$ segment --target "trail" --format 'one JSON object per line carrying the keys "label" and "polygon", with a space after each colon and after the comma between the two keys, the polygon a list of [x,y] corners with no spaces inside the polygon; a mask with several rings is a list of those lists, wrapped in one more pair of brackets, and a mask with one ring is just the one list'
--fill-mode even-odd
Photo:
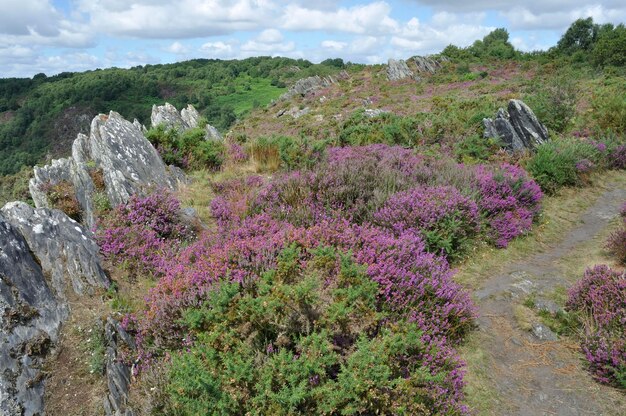
{"label": "trail", "polygon": [[529,332],[519,328],[514,315],[514,306],[521,304],[531,293],[541,297],[559,287],[568,287],[570,283],[565,278],[559,268],[559,262],[574,254],[584,255],[583,244],[603,232],[619,211],[621,205],[626,199],[626,189],[609,189],[600,196],[596,203],[582,215],[579,225],[564,235],[561,241],[540,253],[534,254],[505,268],[502,272],[486,281],[475,294],[480,316],[479,321],[478,344],[485,354],[491,372],[488,376],[503,404],[499,409],[493,409],[495,415],[557,415],[561,416],[584,415],[626,415],[626,395],[608,387],[599,385],[584,370],[577,344],[560,338],[556,341],[541,341]]}

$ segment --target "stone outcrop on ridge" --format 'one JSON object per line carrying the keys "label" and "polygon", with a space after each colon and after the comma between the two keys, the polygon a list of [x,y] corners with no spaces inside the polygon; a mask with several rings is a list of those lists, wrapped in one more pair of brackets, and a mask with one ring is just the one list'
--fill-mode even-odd
{"label": "stone outcrop on ridge", "polygon": [[488,118],[482,120],[485,128],[484,137],[498,139],[502,141],[506,149],[514,152],[526,150],[534,150],[537,146],[550,140],[547,128],[539,121],[532,110],[524,103],[520,100],[510,100],[507,107],[508,111],[500,107],[494,119]]}

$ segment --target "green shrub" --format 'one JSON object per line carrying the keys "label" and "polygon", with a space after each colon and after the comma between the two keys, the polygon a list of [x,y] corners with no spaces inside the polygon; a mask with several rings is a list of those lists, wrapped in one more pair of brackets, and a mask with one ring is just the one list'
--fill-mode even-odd
{"label": "green shrub", "polygon": [[399,116],[389,113],[383,113],[377,116],[371,117],[367,115],[362,109],[354,113],[344,124],[339,134],[339,141],[341,145],[352,145],[356,146],[380,143],[392,145],[413,146],[419,145],[418,135],[420,120],[414,117],[407,117]]}
{"label": "green shrub", "polygon": [[455,143],[454,150],[455,155],[458,161],[464,163],[476,163],[482,161],[487,161],[493,155],[500,150],[501,147],[497,139],[489,138],[485,138],[477,134],[474,134]]}
{"label": "green shrub", "polygon": [[248,150],[252,156],[253,160],[258,164],[261,170],[271,171],[275,171],[281,168],[288,170],[304,169],[313,167],[319,161],[329,143],[324,140],[313,140],[307,137],[275,136],[262,136],[252,141],[248,146]]}
{"label": "green shrub", "polygon": [[531,107],[538,117],[548,128],[557,132],[563,132],[566,128],[576,112],[577,94],[577,86],[571,74],[568,74],[548,79],[545,83],[537,83],[532,94],[527,99],[527,103]]}
{"label": "green shrub", "polygon": [[592,109],[592,116],[599,129],[622,135],[626,132],[626,86],[617,84],[619,85],[601,88],[594,92],[591,103]]}
{"label": "green shrub", "polygon": [[[404,414],[409,415],[428,414],[434,404],[424,388],[429,383],[443,378],[444,374],[434,374],[420,365],[420,354],[437,354],[432,350],[426,351],[416,324],[405,322],[393,324],[390,313],[377,301],[378,285],[367,276],[363,266],[357,265],[349,254],[341,254],[333,247],[320,247],[304,254],[295,244],[283,249],[275,269],[261,273],[259,281],[243,284],[223,282],[204,306],[187,310],[181,323],[192,329],[195,342],[186,353],[173,356],[167,391],[177,415],[213,414],[218,415],[242,414],[263,415],[325,414]],[[304,255],[308,260],[303,268],[301,261]],[[337,275],[336,279],[329,279],[328,275]]]}
{"label": "green shrub", "polygon": [[603,161],[601,153],[597,147],[588,142],[574,139],[567,140],[556,140],[539,146],[536,153],[527,163],[526,169],[546,193],[554,193],[560,188],[566,186],[575,186],[583,184],[587,174],[598,166],[602,166]]}

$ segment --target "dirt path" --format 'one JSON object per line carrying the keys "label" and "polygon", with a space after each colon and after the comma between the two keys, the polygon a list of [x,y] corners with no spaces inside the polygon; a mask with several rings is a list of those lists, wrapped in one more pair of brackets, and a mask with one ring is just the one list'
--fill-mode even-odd
{"label": "dirt path", "polygon": [[602,233],[617,214],[621,205],[626,199],[626,188],[608,190],[583,214],[579,225],[562,238],[561,242],[539,253],[506,267],[504,271],[484,282],[475,295],[480,315],[477,339],[478,346],[484,353],[489,374],[485,375],[500,399],[494,400],[500,404],[492,412],[497,415],[626,415],[626,395],[608,387],[599,385],[584,371],[577,345],[566,339],[554,341],[541,340],[528,331],[521,329],[514,311],[531,295],[544,299],[558,287],[568,287],[571,281],[566,279],[559,264],[577,253],[581,256],[585,255],[584,244],[597,235]]}

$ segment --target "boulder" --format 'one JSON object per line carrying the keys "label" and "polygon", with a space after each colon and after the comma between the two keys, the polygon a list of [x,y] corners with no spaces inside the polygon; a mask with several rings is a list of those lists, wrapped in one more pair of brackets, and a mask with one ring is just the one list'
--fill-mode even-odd
{"label": "boulder", "polygon": [[31,416],[43,414],[44,382],[39,368],[48,349],[57,340],[61,323],[66,317],[68,312],[67,307],[57,301],[45,278],[42,270],[19,231],[14,227],[0,213],[0,307],[3,312],[0,319],[0,414],[10,416]]}
{"label": "boulder", "polygon": [[387,76],[388,80],[392,81],[396,81],[401,80],[408,78],[414,78],[414,74],[409,68],[405,60],[401,60],[389,59],[387,66]]}
{"label": "boulder", "polygon": [[500,139],[507,150],[514,152],[526,150],[533,150],[538,146],[550,140],[547,128],[539,121],[531,109],[524,103],[520,100],[510,100],[507,107],[508,111],[501,108],[498,111],[494,119],[487,118],[482,120],[485,128],[483,137],[488,138]]}
{"label": "boulder", "polygon": [[190,104],[188,104],[187,108],[181,110],[180,114],[183,125],[187,127],[187,129],[196,128],[199,124],[199,120],[200,116],[196,109]]}
{"label": "boulder", "polygon": [[102,269],[99,259],[99,249],[92,236],[91,232],[60,211],[46,208],[34,208],[22,202],[13,202],[5,205],[0,211],[8,222],[22,234],[45,274],[51,277],[53,290],[60,299],[65,299],[65,293],[68,289],[79,295],[93,294],[93,288],[108,288],[110,281]]}
{"label": "boulder", "polygon": [[222,135],[219,132],[216,128],[208,124],[207,124],[205,128],[206,129],[205,140],[210,141],[222,141],[223,139]]}

